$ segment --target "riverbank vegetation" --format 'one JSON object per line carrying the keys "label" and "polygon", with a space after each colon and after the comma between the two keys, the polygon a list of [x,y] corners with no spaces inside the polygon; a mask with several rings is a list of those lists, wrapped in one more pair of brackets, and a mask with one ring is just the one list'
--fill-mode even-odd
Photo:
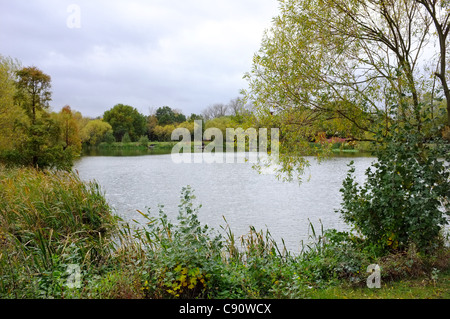
{"label": "riverbank vegetation", "polygon": [[33,168],[8,168],[0,166],[0,195],[2,199],[0,203],[0,289],[2,298],[59,298],[64,296],[64,287],[60,285],[69,264],[76,264],[83,268],[83,274],[88,269],[99,269],[106,263],[112,250],[112,234],[116,231],[117,223],[97,183],[83,183],[75,174],[62,171],[44,171]]}
{"label": "riverbank vegetation", "polygon": [[[117,104],[101,116],[94,118],[86,117],[66,104],[59,112],[54,110],[50,106],[52,91],[51,77],[36,67],[22,67],[20,62],[12,58],[0,56],[1,95],[0,124],[0,162],[13,165],[18,164],[44,168],[71,169],[74,159],[82,155],[83,150],[98,151],[108,149],[112,150],[127,149],[144,149],[148,147],[157,151],[169,151],[174,144],[171,137],[173,131],[177,128],[187,128],[194,137],[195,125],[194,121],[202,121],[201,137],[207,128],[218,128],[225,138],[227,128],[255,128],[257,132],[259,128],[270,128],[275,127],[261,121],[252,111],[251,103],[247,103],[243,96],[231,100],[228,104],[218,103],[207,106],[201,114],[184,115],[181,110],[165,106],[149,110],[150,115],[143,115],[130,105]],[[347,140],[343,131],[332,132],[325,127],[318,127],[309,137],[310,148],[316,150],[329,143],[334,150],[365,150],[365,145]]]}
{"label": "riverbank vegetation", "polygon": [[[448,85],[448,41],[450,13],[448,1],[407,1],[330,1],[280,0],[280,13],[264,36],[260,50],[255,54],[251,71],[245,76],[250,87],[227,104],[217,103],[206,108],[201,114],[184,115],[181,111],[165,105],[144,115],[132,106],[119,103],[96,118],[88,118],[65,105],[58,113],[51,109],[51,77],[36,67],[22,67],[18,61],[0,55],[0,298],[307,298],[388,297],[449,298],[449,247],[446,232],[450,208],[450,91]],[[140,225],[125,223],[112,211],[98,183],[82,181],[70,168],[83,149],[151,149],[163,151],[172,147],[171,134],[176,127],[184,127],[194,134],[196,120],[201,120],[203,129],[217,127],[225,134],[226,128],[280,128],[279,174],[290,180],[301,174],[308,163],[304,156],[328,157],[336,151],[371,150],[378,160],[367,170],[364,185],[356,183],[351,165],[342,186],[342,206],[337,212],[351,227],[351,231],[323,230],[311,224],[311,238],[298,253],[288,251],[273,240],[269,231],[251,228],[246,236],[237,239],[225,221],[221,232],[200,224],[197,217],[200,210],[190,187],[182,189],[178,220],[170,221],[162,206],[157,211],[140,212],[146,221]],[[369,290],[366,285],[368,265],[379,264],[382,283],[381,289]]]}
{"label": "riverbank vegetation", "polygon": [[[190,186],[182,190],[177,221],[169,220],[163,206],[156,211],[139,212],[144,216],[144,222],[129,224],[116,217],[105,200],[97,183],[83,183],[75,173],[39,171],[33,168],[10,168],[0,167],[0,193],[3,199],[0,205],[0,298],[7,298],[271,298],[388,298],[392,297],[419,298],[448,298],[450,250],[444,241],[425,253],[413,244],[402,250],[394,249],[389,254],[381,253],[378,244],[354,234],[321,229],[311,224],[310,241],[304,243],[302,251],[297,253],[288,251],[271,237],[269,230],[257,230],[251,227],[247,235],[237,239],[225,221],[222,230],[215,230],[199,223],[198,216],[201,209]],[[367,288],[367,265],[378,263],[381,268],[382,287],[375,292]]]}

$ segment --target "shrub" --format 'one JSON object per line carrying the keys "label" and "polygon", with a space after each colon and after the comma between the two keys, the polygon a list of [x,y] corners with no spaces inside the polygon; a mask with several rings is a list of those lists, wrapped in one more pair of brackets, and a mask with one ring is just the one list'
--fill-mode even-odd
{"label": "shrub", "polygon": [[449,212],[450,166],[449,162],[450,156],[449,145],[436,140],[431,144],[424,144],[425,138],[422,133],[415,133],[407,128],[391,127],[392,135],[385,138],[383,148],[378,149],[377,154],[378,160],[366,171],[367,181],[362,187],[355,183],[353,161],[350,165],[350,170],[344,182],[341,191],[343,195],[343,203],[340,212],[346,222],[354,226],[371,244],[379,247],[382,252],[404,251],[413,243],[420,252],[430,252],[442,245],[440,233],[443,226],[447,223],[446,216]]}
{"label": "shrub", "polygon": [[108,131],[105,135],[103,141],[104,142],[108,144],[109,145],[113,144],[115,142],[115,138],[112,132],[110,131]]}
{"label": "shrub", "polygon": [[148,136],[144,135],[145,136],[141,136],[138,142],[139,142],[139,145],[144,147],[148,147],[149,140]]}
{"label": "shrub", "polygon": [[98,277],[89,282],[86,293],[87,297],[93,299],[140,299],[144,298],[145,292],[144,288],[138,280],[135,273],[127,269],[114,269],[107,272],[101,273],[101,276],[95,276]]}
{"label": "shrub", "polygon": [[121,142],[125,144],[126,143],[131,143],[131,139],[129,134],[127,131],[123,136]]}
{"label": "shrub", "polygon": [[212,234],[207,226],[201,226],[197,216],[199,207],[193,208],[193,201],[195,197],[190,187],[185,187],[182,192],[181,203],[179,207],[178,224],[171,224],[160,206],[159,218],[153,218],[146,214],[142,215],[149,220],[146,226],[136,231],[137,237],[146,247],[148,274],[148,284],[147,294],[152,297],[175,298],[191,298],[206,297],[214,288],[217,272],[217,266],[220,262],[222,245],[221,236]]}

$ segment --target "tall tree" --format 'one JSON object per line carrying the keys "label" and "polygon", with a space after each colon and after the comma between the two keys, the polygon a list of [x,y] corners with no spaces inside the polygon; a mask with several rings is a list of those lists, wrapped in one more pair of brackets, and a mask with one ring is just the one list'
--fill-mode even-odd
{"label": "tall tree", "polygon": [[[370,126],[380,112],[389,113],[393,104],[398,105],[403,120],[414,121],[417,128],[421,129],[422,120],[421,107],[426,81],[420,69],[424,64],[423,56],[425,48],[433,50],[428,44],[432,39],[431,20],[417,1],[397,0],[380,1],[376,0],[357,0],[353,1],[335,0],[319,1],[289,0],[281,2],[281,15],[276,18],[273,26],[264,39],[260,52],[255,56],[253,70],[247,76],[250,86],[247,95],[259,106],[277,111],[297,109],[303,116],[297,119],[296,124],[309,124],[319,120],[325,121],[340,118],[360,130],[370,131]],[[441,62],[446,60],[443,52]],[[441,2],[448,8],[448,4]]]}
{"label": "tall tree", "polygon": [[240,115],[243,111],[245,106],[242,99],[240,97],[236,97],[236,98],[230,100],[230,101],[228,104],[228,108],[231,112],[233,116],[236,116]]}
{"label": "tall tree", "polygon": [[229,108],[228,105],[222,104],[224,103],[216,103],[211,105],[202,111],[202,115],[205,120],[210,120],[216,118],[222,117],[228,115]]}
{"label": "tall tree", "polygon": [[155,115],[158,121],[158,125],[162,126],[175,123],[176,115],[174,111],[168,106],[164,106],[157,109]]}
{"label": "tall tree", "polygon": [[149,115],[147,118],[147,129],[148,137],[152,140],[157,137],[154,136],[154,130],[157,125],[158,125],[158,121],[155,115]]}
{"label": "tall tree", "polygon": [[81,141],[80,132],[77,121],[69,105],[65,105],[62,109],[58,115],[57,114],[57,119],[61,128],[61,138],[64,151],[69,151],[75,156],[79,156],[81,152]]}
{"label": "tall tree", "polygon": [[33,126],[36,122],[38,112],[48,110],[52,92],[50,91],[51,87],[51,77],[34,66],[32,67],[26,67],[16,72],[18,77],[17,86],[19,90],[17,96],[18,101],[27,113]]}
{"label": "tall tree", "polygon": [[174,121],[176,123],[182,123],[186,121],[186,117],[182,112],[181,110],[175,109],[174,112],[175,116]]}
{"label": "tall tree", "polygon": [[450,29],[450,4],[448,1],[440,0],[415,0],[425,8],[431,19],[435,29],[438,38],[439,46],[437,71],[434,74],[441,82],[446,100],[447,114],[447,124],[450,128],[450,99],[449,76],[448,72],[449,66],[446,64],[448,63],[447,56],[449,49],[448,41]]}
{"label": "tall tree", "polygon": [[103,120],[111,125],[116,141],[121,141],[124,134],[128,133],[132,141],[137,141],[140,137],[146,133],[147,129],[147,118],[143,115],[136,109],[131,106],[122,104],[117,104],[111,109],[105,112],[103,116]]}
{"label": "tall tree", "polygon": [[17,79],[16,85],[17,87],[16,102],[22,107],[30,122],[21,124],[27,138],[21,147],[20,161],[33,166],[42,168],[52,166],[62,168],[67,168],[70,164],[70,158],[66,157],[59,153],[57,149],[58,139],[60,133],[58,125],[50,116],[48,110],[51,99],[51,77],[35,67],[26,67],[16,71]]}
{"label": "tall tree", "polygon": [[[252,70],[246,76],[250,87],[244,92],[247,99],[254,103],[259,120],[281,128],[281,149],[287,152],[310,154],[314,152],[306,142],[316,136],[318,127],[326,127],[355,140],[373,140],[379,126],[383,126],[387,135],[393,121],[407,122],[418,131],[423,130],[427,108],[422,107],[429,101],[423,97],[429,91],[431,78],[422,72],[429,60],[430,53],[440,60],[441,69],[445,58],[441,46],[437,53],[432,43],[435,39],[432,28],[433,20],[427,11],[424,1],[440,8],[439,20],[445,35],[448,23],[449,1],[379,0],[285,0],[280,2],[280,15],[274,19],[271,29],[266,32],[260,50],[254,57]],[[440,42],[448,49],[446,40]],[[445,92],[445,81],[441,81]]]}
{"label": "tall tree", "polygon": [[196,113],[191,113],[191,114],[187,119],[188,122],[194,122],[196,120],[203,120],[203,117],[200,115],[194,114]]}

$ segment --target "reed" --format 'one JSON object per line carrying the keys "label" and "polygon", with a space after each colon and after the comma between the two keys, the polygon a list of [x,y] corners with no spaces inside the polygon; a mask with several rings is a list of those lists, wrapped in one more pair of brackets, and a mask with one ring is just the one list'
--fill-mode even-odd
{"label": "reed", "polygon": [[15,291],[20,291],[20,283],[26,284],[34,280],[38,282],[50,272],[69,263],[75,263],[85,268],[103,263],[113,248],[112,236],[117,228],[117,220],[113,215],[104,197],[98,184],[94,182],[85,183],[81,181],[77,173],[45,170],[37,170],[33,168],[7,168],[0,165],[0,232],[1,236],[0,255],[0,292]]}

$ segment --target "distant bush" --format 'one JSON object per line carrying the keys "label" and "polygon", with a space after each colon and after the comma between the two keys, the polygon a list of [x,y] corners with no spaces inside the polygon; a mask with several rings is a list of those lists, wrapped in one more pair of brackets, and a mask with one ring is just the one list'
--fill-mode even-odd
{"label": "distant bush", "polygon": [[144,135],[145,136],[141,136],[138,142],[140,146],[147,147],[148,147],[149,141],[149,140],[148,136]]}
{"label": "distant bush", "polygon": [[108,131],[105,135],[104,139],[102,140],[106,143],[110,145],[114,143],[115,142],[115,138],[112,132],[110,131]]}
{"label": "distant bush", "polygon": [[121,142],[125,144],[126,143],[131,143],[131,139],[129,134],[128,133],[128,132],[124,134],[122,138]]}

